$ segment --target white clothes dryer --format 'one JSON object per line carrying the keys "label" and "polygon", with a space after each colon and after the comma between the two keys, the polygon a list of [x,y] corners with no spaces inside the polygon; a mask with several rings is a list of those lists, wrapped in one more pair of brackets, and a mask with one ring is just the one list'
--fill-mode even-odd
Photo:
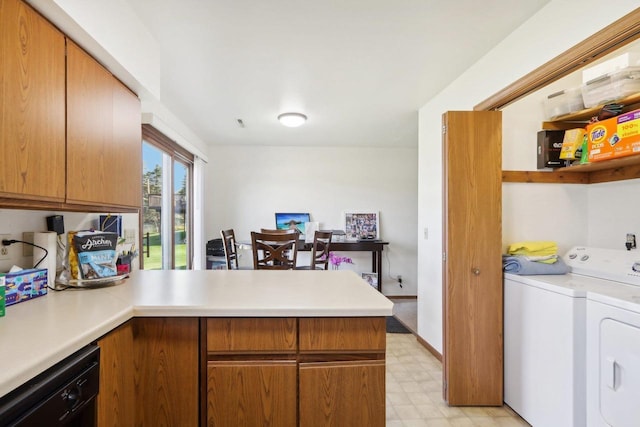
{"label": "white clothes dryer", "polygon": [[[593,380],[590,376],[596,355],[589,339],[597,322],[600,337],[599,321],[587,322],[587,312],[596,312],[588,307],[600,299],[620,301],[620,298],[632,298],[626,302],[632,304],[634,292],[640,296],[640,275],[625,273],[640,257],[637,251],[574,247],[562,257],[571,268],[571,273],[565,275],[523,276],[505,273],[504,318],[505,402],[533,426],[548,427],[585,426],[593,416],[591,407],[597,393],[591,390]],[[628,331],[617,333],[619,325],[606,323],[602,331],[608,336],[605,340],[619,342],[618,335],[630,336]],[[635,418],[636,424],[623,424],[614,416],[614,424],[588,424],[595,426],[612,426],[640,425],[640,417]],[[640,378],[627,377],[627,381],[640,386]],[[619,357],[616,366],[620,366],[626,358]],[[617,408],[612,410],[617,414],[621,411]],[[607,401],[614,398],[608,394]],[[627,403],[616,403],[623,407]],[[637,356],[637,350],[631,349]]]}
{"label": "white clothes dryer", "polygon": [[586,356],[587,378],[587,426],[592,427],[610,426],[615,427],[640,427],[640,287],[619,285],[609,293],[588,293],[587,304],[587,351]]}

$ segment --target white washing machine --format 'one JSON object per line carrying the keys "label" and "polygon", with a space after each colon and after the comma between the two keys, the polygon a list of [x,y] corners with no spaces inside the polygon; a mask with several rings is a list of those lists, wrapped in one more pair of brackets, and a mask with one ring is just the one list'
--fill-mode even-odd
{"label": "white washing machine", "polygon": [[[565,275],[539,276],[520,276],[512,274],[505,274],[504,352],[505,372],[504,390],[505,402],[533,426],[548,427],[583,426],[587,425],[587,406],[591,406],[591,395],[587,401],[587,372],[591,370],[586,354],[594,352],[587,344],[592,326],[587,323],[587,313],[594,298],[614,299],[635,293],[640,296],[640,288],[629,284],[640,285],[640,276],[626,274],[625,270],[640,259],[640,253],[635,251],[574,247],[563,258],[573,272]],[[636,417],[634,426],[640,425],[640,418]],[[606,325],[603,331],[608,332],[612,325]],[[621,426],[628,424],[591,424]],[[613,341],[617,335],[611,334]]]}

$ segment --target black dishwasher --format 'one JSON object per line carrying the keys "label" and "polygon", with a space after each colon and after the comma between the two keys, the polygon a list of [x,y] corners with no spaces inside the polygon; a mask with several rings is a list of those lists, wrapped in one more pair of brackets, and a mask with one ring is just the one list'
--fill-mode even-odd
{"label": "black dishwasher", "polygon": [[96,425],[96,412],[95,399],[99,390],[99,346],[92,344],[83,348],[16,389],[0,399],[0,427],[11,426],[77,426],[88,427]]}

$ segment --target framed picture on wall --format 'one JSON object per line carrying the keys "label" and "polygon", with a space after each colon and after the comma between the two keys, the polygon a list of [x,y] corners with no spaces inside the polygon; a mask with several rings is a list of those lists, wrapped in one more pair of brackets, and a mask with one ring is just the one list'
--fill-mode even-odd
{"label": "framed picture on wall", "polygon": [[368,240],[380,239],[379,212],[375,211],[360,212],[350,211],[346,211],[344,214],[344,228],[347,241]]}

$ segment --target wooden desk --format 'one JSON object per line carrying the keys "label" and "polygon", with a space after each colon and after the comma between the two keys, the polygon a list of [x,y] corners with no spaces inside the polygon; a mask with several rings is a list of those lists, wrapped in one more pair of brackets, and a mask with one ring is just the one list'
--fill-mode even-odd
{"label": "wooden desk", "polygon": [[[336,242],[332,241],[330,245],[330,250],[337,252],[371,252],[372,256],[372,272],[377,273],[377,288],[380,293],[381,291],[382,277],[382,251],[384,250],[384,246],[389,244],[389,242],[378,240],[372,241],[358,241]],[[301,242],[298,250],[305,251],[309,251],[312,249],[313,243],[307,243]]]}

